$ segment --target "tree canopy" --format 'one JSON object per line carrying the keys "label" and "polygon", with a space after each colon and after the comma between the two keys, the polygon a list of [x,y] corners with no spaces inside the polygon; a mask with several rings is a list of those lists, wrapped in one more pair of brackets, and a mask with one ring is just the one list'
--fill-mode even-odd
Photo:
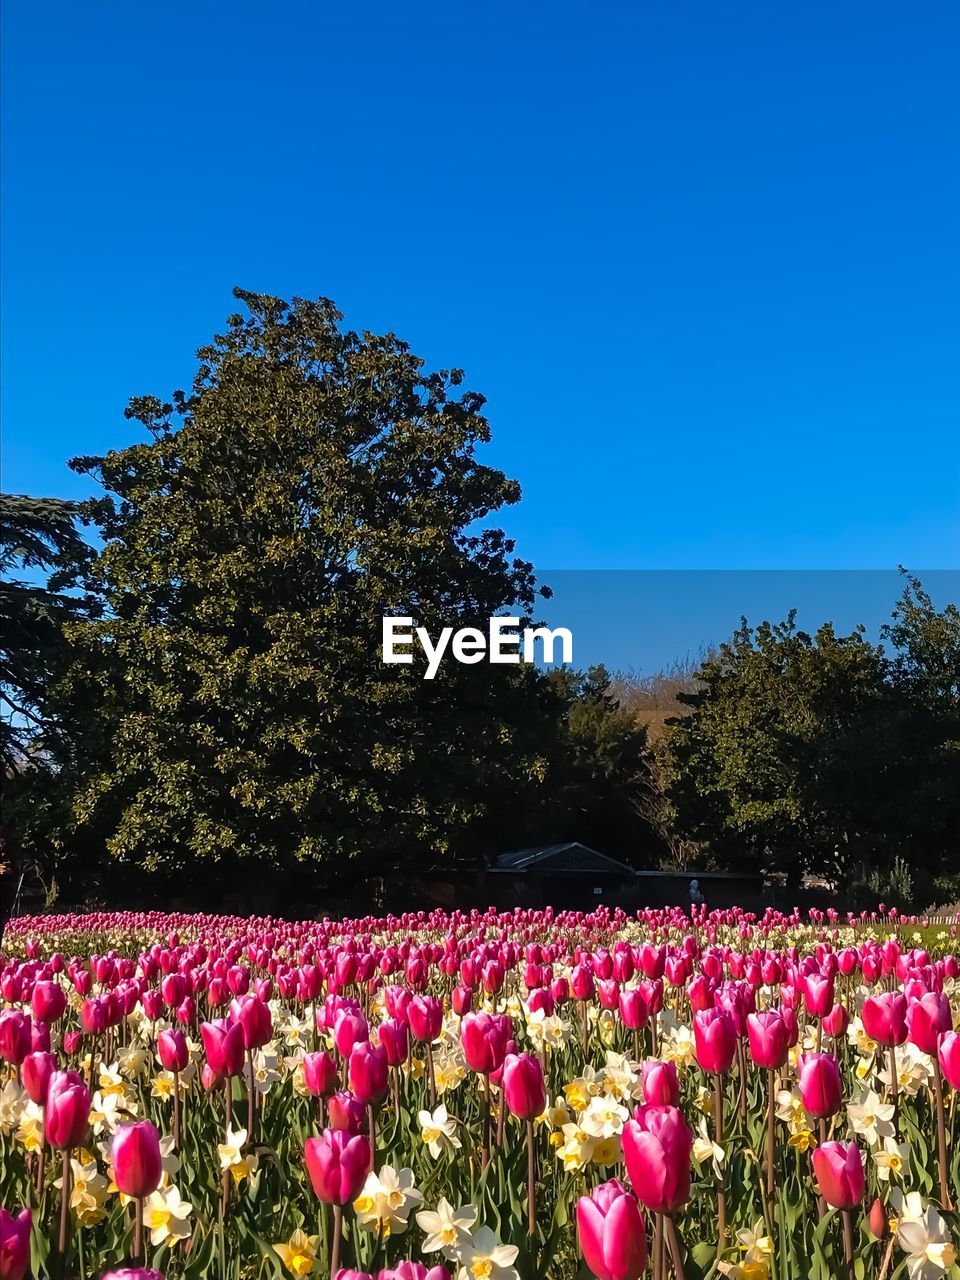
{"label": "tree canopy", "polygon": [[783,623],[742,627],[700,665],[694,691],[678,695],[688,714],[668,721],[661,757],[674,830],[700,845],[717,865],[785,873],[795,885],[806,872],[838,885],[876,882],[876,872],[901,861],[930,883],[955,869],[955,839],[960,826],[960,766],[957,693],[960,670],[960,618],[953,604],[939,613],[917,580],[911,578],[880,642],[869,642],[861,628],[843,637],[828,623],[812,635],[798,629],[792,613]]}
{"label": "tree canopy", "polygon": [[90,551],[76,529],[76,505],[65,500],[4,494],[0,499],[0,735],[0,765],[4,775],[17,774],[38,763],[38,753],[50,747],[49,735],[57,729],[44,712],[45,693],[55,661],[63,646],[63,623],[84,613],[92,601],[63,592],[62,585],[85,561]]}

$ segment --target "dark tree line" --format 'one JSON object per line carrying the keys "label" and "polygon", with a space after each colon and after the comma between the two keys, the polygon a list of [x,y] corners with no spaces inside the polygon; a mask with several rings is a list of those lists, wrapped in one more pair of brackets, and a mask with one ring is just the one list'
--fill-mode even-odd
{"label": "dark tree line", "polygon": [[[481,864],[507,849],[574,838],[643,867],[665,862],[763,869],[796,883],[804,873],[882,893],[879,879],[909,865],[913,883],[945,884],[957,869],[960,618],[954,606],[940,612],[912,579],[880,644],[824,626],[812,637],[786,623],[742,629],[694,669],[630,685],[598,668],[586,673],[444,662],[435,681],[422,680],[422,655],[410,667],[380,664],[381,615],[410,614],[434,634],[444,625],[479,626],[503,611],[534,621],[544,589],[491,516],[519,498],[519,485],[477,458],[490,433],[481,396],[465,390],[458,370],[429,372],[396,336],[350,332],[332,304],[237,293],[245,309],[200,353],[192,387],[169,398],[137,397],[126,410],[140,441],[102,457],[75,458],[69,465],[99,482],[102,496],[76,506],[54,500],[4,498],[0,529],[4,577],[0,658],[5,815],[18,847],[73,899],[223,895],[226,885],[309,891],[387,871]],[[96,531],[97,551],[82,538],[77,523]]]}

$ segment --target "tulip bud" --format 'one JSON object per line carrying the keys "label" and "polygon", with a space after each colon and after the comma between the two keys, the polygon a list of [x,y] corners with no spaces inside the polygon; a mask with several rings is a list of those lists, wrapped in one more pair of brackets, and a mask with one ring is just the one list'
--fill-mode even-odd
{"label": "tulip bud", "polygon": [[625,1027],[634,1030],[641,1029],[646,1025],[649,1018],[649,1011],[643,991],[639,987],[631,990],[621,990],[619,997],[619,1006],[621,1019]]}
{"label": "tulip bud", "polygon": [[334,1029],[334,1041],[338,1052],[344,1057],[349,1056],[355,1044],[368,1041],[369,1035],[369,1029],[366,1021],[361,1014],[344,1008],[337,1014]]}
{"label": "tulip bud", "polygon": [[472,1071],[488,1076],[502,1066],[512,1026],[510,1019],[503,1015],[476,1013],[464,1018],[461,1028],[461,1041],[467,1063]]}
{"label": "tulip bud", "polygon": [[327,1115],[330,1130],[341,1130],[357,1135],[363,1131],[366,1119],[366,1107],[350,1092],[342,1091],[334,1093],[328,1098]]}
{"label": "tulip bud", "polygon": [[905,996],[899,992],[894,991],[875,996],[867,997],[864,1001],[861,1012],[862,1023],[866,1034],[877,1043],[888,1047],[903,1044],[907,1037],[907,1027],[906,1018],[907,1004]]}
{"label": "tulip bud", "polygon": [[272,1019],[269,1006],[256,996],[248,996],[241,1002],[238,1013],[238,1020],[243,1030],[244,1045],[247,1050],[260,1049],[270,1041],[272,1033]]}
{"label": "tulip bud", "polygon": [[433,1042],[440,1034],[443,1016],[443,1006],[439,999],[433,997],[416,995],[410,1002],[407,1009],[407,1015],[410,1032],[418,1042]]}
{"label": "tulip bud", "polygon": [[201,1024],[201,1035],[209,1066],[218,1075],[225,1078],[239,1075],[243,1069],[245,1046],[242,1026],[238,1023],[225,1020]]}
{"label": "tulip bud", "polygon": [[936,1057],[941,1036],[952,1029],[952,1014],[950,1002],[945,995],[935,992],[928,992],[907,1006],[906,1018],[909,1040],[925,1054]]}
{"label": "tulip bud", "polygon": [[938,1054],[938,1059],[943,1075],[951,1086],[955,1089],[960,1090],[960,1033],[949,1031],[941,1038]]}
{"label": "tulip bud", "polygon": [[388,1066],[399,1067],[408,1057],[409,1042],[408,1026],[393,1018],[384,1020],[377,1029],[377,1041],[386,1054]]}
{"label": "tulip bud", "polygon": [[871,1206],[868,1217],[868,1227],[871,1234],[878,1240],[884,1239],[889,1233],[889,1221],[886,1209],[882,1200],[878,1196]]}
{"label": "tulip bud", "polygon": [[776,1070],[783,1066],[787,1059],[789,1048],[790,1030],[779,1011],[772,1009],[747,1016],[747,1031],[752,1059],[757,1065],[768,1070]]}
{"label": "tulip bud", "polygon": [[59,983],[51,981],[43,981],[37,983],[34,988],[31,1004],[33,1018],[38,1022],[49,1024],[58,1020],[64,1013],[66,1006],[66,996]]}

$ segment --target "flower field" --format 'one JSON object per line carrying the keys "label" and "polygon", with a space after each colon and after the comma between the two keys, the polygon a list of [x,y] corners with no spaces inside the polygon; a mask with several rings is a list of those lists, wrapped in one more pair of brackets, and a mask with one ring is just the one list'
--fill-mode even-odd
{"label": "flower field", "polygon": [[175,1280],[338,1275],[344,1280],[621,1280],[719,1277],[958,1280],[960,1239],[960,990],[956,922],[937,926],[884,913],[870,916],[652,910],[631,917],[604,909],[589,914],[515,910],[311,922],[137,913],[21,918],[7,926],[0,963],[0,1199],[3,1203],[0,1280],[120,1277]]}

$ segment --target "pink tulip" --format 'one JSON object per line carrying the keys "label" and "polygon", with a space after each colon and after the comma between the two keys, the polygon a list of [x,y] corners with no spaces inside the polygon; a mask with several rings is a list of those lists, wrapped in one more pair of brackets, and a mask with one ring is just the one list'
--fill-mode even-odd
{"label": "pink tulip", "polygon": [[189,1049],[184,1033],[176,1029],[169,1029],[161,1032],[157,1039],[157,1052],[164,1070],[180,1073],[184,1071],[189,1063]]}
{"label": "pink tulip", "polygon": [[5,1280],[23,1280],[28,1270],[30,1262],[30,1238],[32,1222],[32,1211],[24,1207],[16,1217],[5,1208],[0,1208],[0,1276]]}
{"label": "pink tulip", "polygon": [[47,1143],[51,1146],[65,1150],[80,1146],[87,1133],[90,1107],[90,1097],[81,1077],[73,1071],[54,1071],[50,1078],[45,1107],[45,1134]]}
{"label": "pink tulip", "polygon": [[689,1200],[691,1171],[690,1164],[693,1136],[681,1112],[674,1106],[642,1106],[635,1111],[634,1118],[625,1124],[622,1134],[623,1154],[631,1184],[639,1199],[651,1212],[674,1213]]}
{"label": "pink tulip", "polygon": [[833,1007],[828,1014],[823,1017],[822,1022],[823,1031],[828,1035],[835,1038],[841,1037],[846,1033],[850,1020],[849,1012],[844,1005],[838,1002]]}
{"label": "pink tulip", "polygon": [[249,995],[240,1002],[237,1018],[243,1031],[244,1046],[247,1050],[260,1049],[270,1041],[272,1033],[272,1019],[269,1007],[266,1003],[255,996]]}
{"label": "pink tulip", "polygon": [[366,1120],[366,1106],[350,1092],[341,1091],[332,1094],[328,1099],[327,1118],[330,1129],[343,1131],[357,1135],[363,1131]]}
{"label": "pink tulip", "polygon": [[34,988],[31,1004],[33,1018],[38,1022],[48,1024],[57,1021],[64,1013],[66,1006],[66,997],[59,983],[51,981],[43,981],[37,983]]}
{"label": "pink tulip", "polygon": [[337,1016],[334,1028],[334,1041],[338,1052],[344,1057],[349,1056],[355,1044],[366,1042],[369,1037],[369,1029],[365,1018],[359,1013],[344,1009]]}
{"label": "pink tulip", "polygon": [[121,1192],[135,1199],[143,1199],[152,1194],[159,1186],[163,1172],[158,1132],[153,1124],[147,1121],[138,1121],[118,1126],[112,1141],[111,1150],[115,1182]]}
{"label": "pink tulip", "polygon": [[838,1061],[835,1055],[826,1053],[809,1053],[801,1055],[798,1061],[798,1081],[801,1100],[806,1111],[815,1118],[826,1118],[836,1113],[840,1108],[843,1093]]}
{"label": "pink tulip", "polygon": [[804,1001],[811,1016],[821,1018],[830,1012],[834,1003],[834,980],[832,976],[825,976],[817,973],[807,975],[803,981],[803,991]]}
{"label": "pink tulip", "polygon": [[646,1025],[649,1018],[649,1010],[643,992],[639,987],[629,990],[621,990],[619,998],[620,1015],[625,1027],[636,1030],[641,1029]]}
{"label": "pink tulip", "polygon": [[46,1052],[33,1052],[24,1059],[21,1068],[21,1081],[31,1101],[40,1106],[45,1106],[50,1080],[56,1067],[56,1059],[53,1054]]}
{"label": "pink tulip", "polygon": [[443,1018],[443,1007],[441,1001],[434,997],[417,995],[410,1002],[407,1009],[407,1015],[410,1032],[417,1041],[427,1043],[435,1041],[440,1034]]}
{"label": "pink tulip", "polygon": [[379,1102],[387,1093],[389,1068],[385,1051],[367,1042],[354,1045],[349,1058],[348,1073],[349,1087],[357,1099],[364,1104]]}
{"label": "pink tulip", "polygon": [[506,1104],[512,1114],[523,1120],[532,1120],[543,1113],[546,1103],[545,1083],[542,1065],[538,1059],[529,1054],[524,1053],[519,1055],[509,1055],[504,1062],[502,1082]]}
{"label": "pink tulip", "polygon": [[7,1009],[0,1013],[0,1057],[11,1064],[19,1066],[31,1050],[31,1022],[21,1011],[13,1009]]}
{"label": "pink tulip", "polygon": [[305,1144],[304,1157],[309,1177],[316,1196],[323,1202],[342,1206],[352,1201],[358,1195],[370,1167],[371,1150],[369,1140],[363,1135],[351,1135],[341,1130],[326,1129],[321,1137],[308,1139]]}
{"label": "pink tulip", "polygon": [[597,1280],[638,1280],[645,1268],[647,1259],[645,1224],[636,1196],[617,1180],[613,1179],[598,1187],[588,1196],[581,1196],[577,1205],[577,1224],[581,1250],[587,1265]]}
{"label": "pink tulip", "polygon": [[941,1036],[952,1029],[952,1015],[950,1003],[945,995],[935,992],[928,992],[919,999],[908,1005],[906,1016],[909,1040],[923,1052],[931,1056],[936,1056]]}
{"label": "pink tulip", "polygon": [[512,1028],[511,1020],[503,1015],[476,1013],[464,1018],[461,1028],[461,1041],[467,1063],[471,1070],[480,1074],[489,1075],[502,1066]]}
{"label": "pink tulip", "polygon": [[907,1025],[906,1020],[907,1004],[905,996],[899,992],[893,991],[866,998],[862,1006],[861,1015],[864,1030],[869,1037],[884,1046],[893,1046],[903,1044],[907,1038]]}
{"label": "pink tulip", "polygon": [[737,1037],[733,1018],[727,1010],[715,1007],[696,1011],[694,1015],[694,1035],[697,1060],[703,1070],[712,1073],[722,1073],[728,1071],[736,1054]]}
{"label": "pink tulip", "polygon": [[220,1076],[226,1078],[240,1075],[243,1069],[245,1049],[243,1029],[239,1023],[223,1020],[201,1023],[201,1035],[208,1064],[213,1071]]}
{"label": "pink tulip", "polygon": [[752,1059],[757,1065],[768,1070],[777,1070],[785,1064],[789,1049],[790,1029],[778,1010],[772,1009],[747,1015],[747,1031]]}
{"label": "pink tulip", "polygon": [[955,1089],[960,1090],[960,1033],[949,1031],[941,1039],[938,1052],[938,1058],[943,1075],[949,1084]]}
{"label": "pink tulip", "polygon": [[304,1084],[308,1094],[315,1097],[326,1097],[335,1089],[337,1082],[337,1067],[333,1058],[326,1052],[319,1051],[305,1054],[303,1060],[303,1070]]}
{"label": "pink tulip", "polygon": [[679,1106],[680,1090],[677,1066],[674,1061],[661,1061],[654,1059],[646,1059],[641,1066],[643,1096],[645,1104],[652,1106]]}
{"label": "pink tulip", "polygon": [[827,1142],[814,1149],[812,1158],[814,1169],[821,1193],[829,1206],[848,1211],[862,1202],[865,1188],[865,1179],[861,1155],[856,1143]]}

